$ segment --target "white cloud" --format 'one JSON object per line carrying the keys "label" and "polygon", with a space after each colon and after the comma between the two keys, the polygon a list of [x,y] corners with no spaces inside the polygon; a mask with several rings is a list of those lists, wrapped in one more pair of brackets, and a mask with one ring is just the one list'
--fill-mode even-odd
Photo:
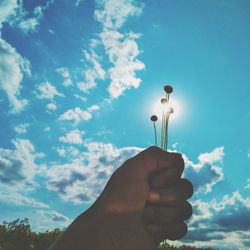
{"label": "white cloud", "polygon": [[72,120],[76,122],[74,123],[78,123],[83,120],[85,120],[86,121],[91,119],[92,117],[91,113],[85,110],[82,110],[78,107],[71,109],[68,110],[59,117],[59,120]]}
{"label": "white cloud", "polygon": [[[119,149],[111,144],[107,144],[96,142],[85,142],[86,152],[80,151],[73,147],[66,147],[58,148],[57,152],[66,159],[69,163],[62,165],[52,166],[49,171],[51,171],[49,175],[49,189],[53,189],[59,193],[61,197],[67,200],[72,200],[77,203],[81,201],[86,202],[92,201],[102,190],[108,178],[121,163],[135,154],[141,151],[143,149],[132,147],[128,147]],[[184,156],[189,171],[185,173],[185,177],[189,177],[197,190],[205,192],[209,192],[215,184],[219,182],[223,176],[222,170],[218,171],[212,167],[207,167],[201,163],[195,164],[188,160],[186,156]],[[72,171],[80,174],[75,177],[71,175]],[[216,164],[219,157],[214,157]],[[85,197],[77,196],[81,194],[85,194]],[[214,150],[215,154],[219,151],[218,150]],[[222,150],[220,154],[224,154]],[[64,175],[61,174],[62,171]]]}
{"label": "white cloud", "polygon": [[243,188],[247,189],[250,189],[250,178],[247,179],[247,185]]}
{"label": "white cloud", "polygon": [[24,123],[19,125],[15,127],[14,128],[15,132],[18,134],[22,134],[27,132],[27,127],[28,129],[29,125],[28,123]]}
{"label": "white cloud", "polygon": [[131,87],[135,88],[139,87],[141,80],[136,76],[135,72],[142,69],[146,66],[140,61],[137,58],[140,53],[136,40],[140,35],[131,32],[126,34],[122,34],[117,30],[122,27],[122,26],[129,16],[135,16],[142,13],[142,6],[136,6],[132,0],[127,1],[123,0],[111,0],[103,1],[101,0],[96,2],[98,3],[98,8],[95,12],[96,19],[102,24],[102,30],[100,37],[107,55],[108,55],[110,63],[113,65],[109,70],[109,77],[111,81],[108,90],[111,98],[113,99],[117,98],[123,94],[125,90],[130,89]]}
{"label": "white cloud", "polygon": [[[90,42],[90,50],[88,51],[84,50],[85,59],[89,66],[84,72],[84,80],[77,83],[77,87],[83,92],[87,93],[97,86],[97,81],[106,79],[107,75],[111,81],[108,87],[108,91],[111,99],[119,98],[127,89],[134,88],[138,88],[142,80],[136,76],[136,71],[141,70],[146,66],[142,62],[137,59],[140,53],[136,40],[141,35],[131,32],[124,34],[120,33],[118,30],[124,24],[128,17],[140,15],[143,9],[142,5],[138,6],[135,5],[134,1],[130,0],[105,0],[107,1],[100,0],[96,0],[97,4],[97,8],[95,12],[95,19],[101,24],[102,30],[99,35],[99,39],[92,39]],[[96,48],[101,45],[102,45],[108,57],[109,62],[112,66],[105,72],[100,63],[102,59],[96,54]]]}
{"label": "white cloud", "polygon": [[[103,189],[108,179],[114,171],[117,168],[127,159],[139,152],[142,149],[134,147],[129,147],[118,149],[111,144],[107,144],[95,142],[84,143],[88,152],[76,152],[75,156],[71,155],[71,162],[61,165],[52,165],[45,172],[48,179],[48,189],[55,191],[62,199],[72,202],[76,204],[86,203],[88,204],[97,198],[97,197]],[[69,151],[73,152],[72,147]]]}
{"label": "white cloud", "polygon": [[80,151],[75,147],[71,145],[69,146],[64,146],[57,148],[56,149],[57,152],[59,156],[63,157],[67,159],[75,159],[75,161],[77,161],[76,159],[82,155]]}
{"label": "white cloud", "polygon": [[101,23],[102,23],[103,27],[107,29],[118,29],[122,26],[129,16],[133,16],[140,15],[142,12],[142,6],[135,6],[134,1],[132,0],[96,0],[97,4],[98,4],[98,8],[95,12],[95,16],[97,20]]}
{"label": "white cloud", "polygon": [[66,154],[66,150],[63,148],[57,148],[56,150],[59,156],[64,157]]}
{"label": "white cloud", "polygon": [[1,185],[5,185],[9,188],[16,185],[30,183],[34,177],[36,168],[35,159],[40,156],[35,153],[34,147],[29,140],[21,139],[17,139],[12,141],[16,149],[12,150],[8,149],[0,148],[0,177]]}
{"label": "white cloud", "polygon": [[68,87],[72,85],[72,80],[69,78],[65,79],[64,78],[63,85],[66,87]]}
{"label": "white cloud", "polygon": [[0,2],[0,30],[2,27],[2,23],[6,22],[7,20],[8,22],[8,18],[15,13],[16,9],[18,6],[17,0],[5,0]]}
{"label": "white cloud", "polygon": [[[70,222],[69,218],[62,214],[52,209],[47,205],[37,200],[19,193],[10,193],[0,192],[0,200],[1,204],[15,205],[16,208],[22,208],[20,211],[17,209],[10,214],[9,212],[4,219],[6,221],[12,221],[17,218],[28,218],[32,229],[39,232],[43,232],[49,229],[54,230],[52,229],[59,228],[64,228],[68,226]],[[8,217],[9,214],[12,217]],[[39,220],[36,219],[39,218]]]}
{"label": "white cloud", "polygon": [[43,131],[47,132],[51,131],[51,128],[49,127],[47,127],[43,129],[45,130]]}
{"label": "white cloud", "polygon": [[84,75],[85,81],[79,82],[77,83],[77,87],[82,91],[87,93],[97,85],[96,81],[99,80],[104,80],[106,76],[106,74],[104,70],[99,62],[100,59],[95,52],[91,49],[90,52],[84,51],[85,58],[90,65],[88,69],[84,72]]}
{"label": "white cloud", "polygon": [[102,32],[101,37],[103,43],[106,51],[109,57],[109,61],[114,65],[109,70],[109,75],[111,82],[108,88],[111,98],[117,98],[122,95],[124,91],[131,88],[138,88],[141,82],[141,79],[136,77],[136,73],[135,72],[144,68],[144,64],[136,58],[140,53],[139,49],[134,37],[134,33],[131,33],[124,35],[116,31],[112,31],[108,30]]}
{"label": "white cloud", "polygon": [[74,97],[84,102],[88,101],[87,100],[87,98],[85,97],[83,97],[77,94],[74,94]]}
{"label": "white cloud", "polygon": [[62,68],[59,68],[55,71],[58,73],[64,78],[69,78],[70,76],[70,74],[68,68],[64,67],[60,67]]}
{"label": "white cloud", "polygon": [[219,202],[215,199],[214,199],[209,202],[205,202],[200,200],[196,200],[192,202],[193,208],[193,215],[188,223],[189,229],[187,236],[184,238],[184,242],[194,246],[212,247],[216,247],[220,246],[224,249],[245,249],[250,242],[250,240],[246,240],[246,235],[250,236],[249,228],[250,218],[250,199],[242,197],[239,192],[233,192],[232,194],[224,196]]}
{"label": "white cloud", "polygon": [[48,29],[48,32],[53,35],[55,34],[55,31],[52,29]]}
{"label": "white cloud", "polygon": [[1,57],[0,64],[0,86],[6,93],[8,97],[11,106],[14,113],[19,112],[24,108],[27,103],[27,100],[21,99],[19,98],[21,89],[21,82],[23,78],[24,74],[30,75],[30,64],[28,60],[20,55],[16,51],[12,46],[2,39],[0,37],[0,59]]}
{"label": "white cloud", "polygon": [[[0,37],[0,59],[1,57],[0,64],[0,88],[6,92],[13,113],[21,112],[27,103],[28,101],[20,98],[21,84],[24,74],[30,75],[30,64],[28,60],[20,55],[11,45]],[[1,30],[4,22],[10,22],[15,15],[19,4],[16,0],[0,1],[0,35],[1,37]]]}
{"label": "white cloud", "polygon": [[[36,159],[45,156],[41,153],[36,153],[33,144],[28,140],[17,139],[12,141],[15,149],[10,149],[0,148],[0,203],[14,206],[17,208],[26,207],[19,212],[16,208],[14,213],[12,210],[11,216],[15,215],[14,219],[18,218],[29,217],[32,226],[35,230],[42,231],[48,230],[48,228],[54,229],[56,227],[67,227],[70,221],[67,217],[51,209],[48,204],[46,204],[30,196],[31,196],[30,191],[31,191],[40,186],[34,182],[34,177],[39,174],[45,171],[40,165],[39,167],[35,164]],[[37,218],[41,218],[38,223]],[[7,220],[6,216],[4,219]]]}
{"label": "white cloud", "polygon": [[76,0],[75,5],[76,6],[78,7],[80,3],[84,1],[85,0]]}
{"label": "white cloud", "polygon": [[96,111],[100,109],[100,106],[98,105],[93,105],[89,107],[88,110],[88,111],[93,112],[91,111]]}
{"label": "white cloud", "polygon": [[55,86],[54,86],[50,83],[48,82],[46,82],[38,86],[37,87],[37,92],[36,94],[39,99],[45,99],[54,100],[52,99],[56,96],[64,97],[64,95],[62,93],[58,92],[58,91]]}
{"label": "white cloud", "polygon": [[82,144],[83,142],[82,135],[86,132],[82,131],[81,131],[77,129],[76,129],[74,130],[73,130],[67,133],[65,136],[59,137],[59,141],[66,143],[73,144]]}
{"label": "white cloud", "polygon": [[224,147],[217,147],[219,148],[215,148],[212,152],[208,153],[204,153],[200,154],[200,156],[198,158],[201,163],[201,164],[210,163],[208,164],[213,164],[215,162],[222,162],[225,154],[224,153]]}
{"label": "white cloud", "polygon": [[52,110],[56,110],[57,109],[57,105],[54,103],[50,103],[46,105],[47,109]]}
{"label": "white cloud", "polygon": [[195,191],[196,192],[204,192],[206,193],[211,192],[213,186],[215,185],[222,180],[223,180],[224,176],[222,168],[219,166],[223,164],[224,151],[224,147],[218,147],[211,152],[209,153],[203,153],[198,157],[199,161],[198,163],[195,163],[188,159],[188,157],[184,155],[183,156],[185,163],[185,165],[184,176],[192,181]]}
{"label": "white cloud", "polygon": [[[8,21],[11,26],[18,28],[24,33],[32,33],[37,31],[39,26],[45,10],[55,1],[53,0],[48,0],[44,6],[39,6],[35,7],[32,11],[28,12],[24,7],[23,2],[23,0],[17,1],[12,1],[14,0],[10,1],[9,2],[12,2],[12,6],[15,2],[15,11],[11,13],[11,15]],[[7,2],[9,1],[4,1]]]}
{"label": "white cloud", "polygon": [[62,114],[59,118],[59,120],[73,120],[76,124],[83,120],[86,121],[90,120],[92,117],[93,110],[94,112],[100,108],[96,108],[100,106],[96,105],[93,105],[86,110],[82,110],[78,107],[71,109],[68,110]]}
{"label": "white cloud", "polygon": [[30,211],[26,212],[26,217],[29,218],[30,224],[31,224],[34,231],[43,232],[49,229],[53,230],[53,229],[57,228],[61,228],[62,229],[68,227],[69,223],[71,222],[69,218],[62,214],[58,212],[51,209],[39,209],[41,210]]}
{"label": "white cloud", "polygon": [[21,29],[21,31],[25,33],[34,32],[36,31],[38,27],[43,16],[43,12],[41,6],[37,6],[39,7],[34,8],[33,13],[33,17],[31,18],[26,18],[25,15],[26,17],[28,13],[24,10],[21,11],[19,15],[19,16],[16,17],[15,21],[13,21],[13,26],[16,26]]}
{"label": "white cloud", "polygon": [[64,78],[63,85],[66,87],[68,87],[72,85],[72,80],[70,74],[69,69],[65,67],[61,67],[63,68],[59,68],[55,71],[59,74]]}
{"label": "white cloud", "polygon": [[24,196],[22,194],[15,192],[7,192],[9,191],[2,190],[0,193],[0,199],[1,203],[5,203],[12,204],[20,206],[26,206],[38,209],[44,209],[49,208],[49,206],[32,198]]}

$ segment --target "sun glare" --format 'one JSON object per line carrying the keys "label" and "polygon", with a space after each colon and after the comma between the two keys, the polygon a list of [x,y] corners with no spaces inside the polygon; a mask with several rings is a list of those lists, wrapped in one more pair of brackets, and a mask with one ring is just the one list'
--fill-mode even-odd
{"label": "sun glare", "polygon": [[161,104],[161,98],[158,98],[157,102],[155,102],[155,104],[153,108],[153,113],[160,119],[162,119],[162,114],[164,111],[167,112],[172,108],[173,108],[173,113],[171,114],[169,119],[173,121],[179,120],[179,117],[180,119],[182,109],[181,104],[176,98],[173,98],[171,97],[168,103]]}

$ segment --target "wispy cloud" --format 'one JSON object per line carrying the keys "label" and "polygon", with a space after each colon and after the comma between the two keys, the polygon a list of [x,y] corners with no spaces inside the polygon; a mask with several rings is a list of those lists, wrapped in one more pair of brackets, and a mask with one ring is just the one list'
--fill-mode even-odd
{"label": "wispy cloud", "polygon": [[27,103],[27,100],[20,98],[21,86],[21,82],[24,75],[31,75],[30,68],[30,62],[19,54],[14,47],[13,47],[7,42],[1,38],[1,30],[4,22],[10,23],[18,8],[18,1],[13,0],[11,1],[1,1],[0,4],[0,59],[1,57],[0,64],[0,88],[6,92],[13,113],[17,113],[23,110]]}
{"label": "wispy cloud", "polygon": [[82,135],[86,132],[82,131],[81,131],[77,129],[70,131],[64,136],[59,137],[59,141],[66,143],[73,144],[82,144],[83,142]]}
{"label": "wispy cloud", "polygon": [[189,160],[187,156],[183,155],[185,163],[185,167],[184,176],[192,181],[193,184],[195,189],[195,192],[204,192],[206,193],[211,192],[213,186],[215,185],[222,180],[223,180],[224,176],[223,171],[220,165],[223,163],[224,151],[224,147],[218,147],[211,152],[209,153],[203,153],[198,156],[199,162],[195,163],[190,160]]}
{"label": "wispy cloud", "polygon": [[14,14],[18,6],[18,2],[15,0],[11,0],[13,1],[1,1],[0,4],[0,30],[2,27],[2,23],[7,22],[10,17]]}
{"label": "wispy cloud", "polygon": [[246,248],[250,242],[249,238],[250,232],[245,230],[249,229],[250,217],[250,202],[249,198],[245,198],[238,192],[234,192],[234,193],[226,195],[219,201],[214,199],[209,202],[198,200],[192,202],[193,206],[193,215],[189,222],[189,231],[184,240],[187,243],[191,245],[209,247],[217,247],[220,245],[224,249],[246,249]]}
{"label": "wispy cloud", "polygon": [[43,83],[38,86],[37,87],[37,92],[36,94],[39,99],[46,99],[53,100],[55,96],[65,97],[64,96],[64,94],[60,93],[56,88],[56,87],[49,82],[44,82],[46,83]]}
{"label": "wispy cloud", "polygon": [[144,64],[140,61],[137,58],[140,53],[136,40],[140,35],[131,32],[123,34],[118,31],[123,25],[129,16],[136,16],[141,15],[143,7],[141,6],[136,6],[133,0],[126,1],[124,0],[109,0],[105,1],[101,0],[97,0],[97,9],[95,12],[95,18],[102,26],[102,30],[100,37],[106,53],[108,55],[109,61],[113,66],[108,70],[109,77],[111,81],[108,88],[111,99],[117,98],[122,95],[124,91],[132,87],[138,88],[142,80],[137,77],[135,72],[144,68]]}
{"label": "wispy cloud", "polygon": [[79,123],[81,121],[87,121],[91,119],[93,111],[95,111],[99,109],[99,106],[97,105],[95,105],[90,107],[86,110],[82,110],[78,107],[71,109],[68,110],[61,115],[60,114],[59,120],[67,120],[71,121],[71,120],[75,122],[75,124]]}
{"label": "wispy cloud", "polygon": [[246,182],[247,182],[246,186],[243,188],[247,189],[250,189],[250,178],[248,178]]}
{"label": "wispy cloud", "polygon": [[66,87],[68,87],[72,85],[72,81],[70,73],[68,68],[64,67],[60,68],[59,68],[55,71],[62,76],[64,80],[63,81],[63,85]]}
{"label": "wispy cloud", "polygon": [[56,150],[59,156],[64,157],[66,159],[71,159],[75,158],[76,160],[80,155],[81,157],[81,153],[80,152],[76,147],[72,146],[64,146],[56,148]]}
{"label": "wispy cloud", "polygon": [[[87,142],[83,143],[88,151],[82,153],[73,147],[63,147],[57,149],[58,154],[68,159],[69,163],[50,167],[51,172],[49,175],[49,188],[58,192],[62,198],[75,200],[76,203],[80,203],[81,199],[76,195],[80,194],[80,190],[84,190],[85,197],[86,201],[82,197],[82,202],[90,202],[92,200],[100,193],[106,182],[109,177],[114,171],[124,161],[142,150],[141,148],[132,147],[118,148],[111,144],[106,144],[99,142]],[[212,165],[208,165],[207,161],[212,164],[217,163],[218,159],[220,162],[224,153],[223,149],[218,148],[207,154],[206,160],[204,157],[205,154],[201,154],[200,158],[205,160],[203,160],[197,164],[195,164],[189,160],[185,155],[184,157],[186,162],[187,168],[185,171],[185,176],[191,179],[196,189],[205,192],[211,191],[213,186],[223,178],[223,171],[218,167],[214,168]],[[82,180],[74,180],[74,176],[71,176],[72,170],[80,174]],[[65,173],[62,176],[61,172]],[[61,187],[64,190],[60,190]]]}
{"label": "wispy cloud", "polygon": [[122,95],[124,91],[131,88],[138,88],[141,82],[140,78],[136,77],[136,71],[140,70],[144,68],[144,64],[136,58],[140,53],[138,46],[135,40],[138,36],[133,33],[129,33],[124,35],[116,31],[106,30],[101,33],[101,38],[105,48],[106,52],[109,56],[109,60],[113,66],[109,70],[109,75],[111,82],[108,88],[109,93],[112,98],[117,98]]}
{"label": "wispy cloud", "polygon": [[28,123],[24,123],[19,125],[15,127],[14,128],[15,132],[18,134],[23,134],[27,132],[27,127],[28,129],[29,125]]}
{"label": "wispy cloud", "polygon": [[12,141],[16,149],[12,150],[3,148],[0,148],[0,178],[1,184],[9,186],[18,186],[23,184],[30,183],[30,182],[35,174],[36,167],[35,160],[40,155],[36,154],[33,144],[29,140],[23,139],[17,139]]}
{"label": "wispy cloud", "polygon": [[[123,34],[120,30],[128,18],[134,16],[141,15],[143,8],[142,4],[135,4],[135,1],[131,0],[127,1],[123,0],[96,0],[95,19],[100,23],[102,30],[98,35],[98,39],[92,39],[89,45],[90,49],[88,51],[84,50],[85,62],[89,65],[85,71],[84,76],[84,80],[77,83],[77,87],[82,91],[87,93],[97,86],[97,82],[101,80],[109,79],[108,92],[111,99],[115,99],[121,96],[127,89],[134,88],[138,88],[142,80],[136,76],[136,71],[142,70],[145,66],[138,58],[141,52],[139,49],[136,40],[142,35],[129,32]],[[105,60],[99,56],[95,51],[101,47],[106,52],[108,62],[112,65],[105,71],[100,63]]]}
{"label": "wispy cloud", "polygon": [[46,105],[47,109],[48,109],[52,111],[53,111],[57,109],[57,105],[54,103],[50,103]]}
{"label": "wispy cloud", "polygon": [[89,66],[85,72],[84,71],[84,76],[85,80],[77,83],[77,87],[82,91],[87,93],[92,89],[96,87],[98,79],[99,80],[104,80],[106,76],[106,73],[102,67],[99,61],[100,61],[100,59],[94,51],[93,47],[92,49],[91,47],[90,52],[85,51],[87,50],[82,51],[84,52],[85,59]]}
{"label": "wispy cloud", "polygon": [[0,199],[1,203],[5,203],[12,204],[20,206],[26,206],[38,209],[45,209],[49,208],[49,206],[30,197],[27,197],[17,192],[7,192],[4,190],[2,190],[0,194]]}
{"label": "wispy cloud", "polygon": [[[78,154],[71,158],[71,162],[61,165],[53,165],[49,167],[45,174],[47,175],[48,181],[48,189],[55,191],[62,199],[73,202],[76,204],[86,203],[88,204],[94,200],[99,195],[108,179],[117,167],[119,167],[125,160],[139,152],[142,149],[134,147],[130,147],[118,149],[111,144],[107,144],[96,142],[89,142],[84,144],[88,151],[83,153],[78,151]],[[67,149],[64,149],[63,154],[68,154]]]}
{"label": "wispy cloud", "polygon": [[[0,196],[0,200],[1,204],[15,205],[17,211],[14,213],[15,218],[21,218],[25,217],[29,218],[30,223],[33,230],[40,231],[44,231],[49,229],[47,228],[65,228],[70,223],[70,219],[64,215],[50,208],[49,205],[30,197],[22,190],[22,194],[17,192],[6,192],[1,190]],[[18,211],[21,208],[25,208],[25,214],[21,209],[21,212]],[[4,220],[8,220],[7,215]],[[8,219],[13,220],[13,217]],[[39,220],[36,219],[39,218]]]}
{"label": "wispy cloud", "polygon": [[26,34],[28,33],[32,33],[37,31],[39,26],[45,10],[55,1],[51,0],[47,1],[44,5],[40,5],[36,7],[30,12],[27,11],[24,7],[23,0],[19,0],[21,1],[8,1],[11,2],[16,3],[15,6],[15,10],[10,17],[9,22],[9,24],[16,28],[19,28],[22,32]]}
{"label": "wispy cloud", "polygon": [[18,53],[16,51],[9,43],[0,38],[0,59],[1,57],[0,64],[0,86],[6,93],[10,104],[14,113],[20,112],[24,108],[28,101],[20,98],[21,84],[24,74],[29,75],[31,74],[30,69],[30,64],[28,60],[24,58]]}
{"label": "wispy cloud", "polygon": [[141,14],[142,12],[143,7],[141,6],[137,6],[135,5],[135,1],[131,0],[96,0],[96,1],[98,8],[95,12],[95,16],[98,21],[103,24],[103,28],[107,29],[114,30],[121,28],[129,16],[136,16]]}

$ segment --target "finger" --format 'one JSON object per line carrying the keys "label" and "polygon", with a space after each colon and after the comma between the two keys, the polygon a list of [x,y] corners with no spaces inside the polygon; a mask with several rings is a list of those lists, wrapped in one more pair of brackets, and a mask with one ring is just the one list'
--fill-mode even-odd
{"label": "finger", "polygon": [[140,165],[147,174],[148,175],[152,173],[157,170],[159,170],[165,168],[179,168],[183,170],[184,166],[184,161],[180,153],[170,153],[159,148],[154,146],[152,146],[143,151],[136,155],[136,156],[132,158],[137,161],[138,165],[140,162]]}
{"label": "finger", "polygon": [[193,187],[191,182],[185,179],[180,179],[180,181],[174,186],[168,188],[152,190],[149,192],[147,200],[148,202],[161,204],[171,206],[177,206],[177,205],[182,203],[193,195]]}
{"label": "finger", "polygon": [[148,179],[150,184],[151,189],[157,189],[169,187],[174,185],[178,182],[181,177],[183,169],[179,168],[170,168],[168,169],[161,169],[160,171],[156,171],[151,174]]}
{"label": "finger", "polygon": [[186,200],[184,203],[176,207],[170,207],[158,205],[150,203],[146,204],[146,205],[143,212],[143,218],[146,222],[151,223],[174,223],[181,222],[189,218],[192,214],[192,206]]}
{"label": "finger", "polygon": [[177,168],[181,170],[181,172],[183,171],[184,167],[184,161],[181,154],[180,153],[172,152],[171,153],[169,152],[163,151],[163,152],[158,159],[158,169],[167,168]]}
{"label": "finger", "polygon": [[150,224],[146,226],[147,231],[152,234],[157,241],[160,242],[166,239],[172,240],[176,240],[181,238],[186,235],[187,231],[187,225],[183,222],[179,223],[165,224]]}

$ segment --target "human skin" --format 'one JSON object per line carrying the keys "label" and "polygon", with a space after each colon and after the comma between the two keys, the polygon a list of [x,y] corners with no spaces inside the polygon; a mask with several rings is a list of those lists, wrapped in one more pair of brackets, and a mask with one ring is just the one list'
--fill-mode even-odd
{"label": "human skin", "polygon": [[187,180],[181,178],[184,167],[184,162],[181,154],[167,152],[157,147],[150,147],[128,160],[114,172],[102,193],[92,206],[78,217],[67,229],[50,250],[155,250],[160,242],[165,239],[175,240],[183,237],[187,231],[187,227],[184,221],[192,215],[192,207],[186,200],[192,196],[193,190],[192,184]]}

